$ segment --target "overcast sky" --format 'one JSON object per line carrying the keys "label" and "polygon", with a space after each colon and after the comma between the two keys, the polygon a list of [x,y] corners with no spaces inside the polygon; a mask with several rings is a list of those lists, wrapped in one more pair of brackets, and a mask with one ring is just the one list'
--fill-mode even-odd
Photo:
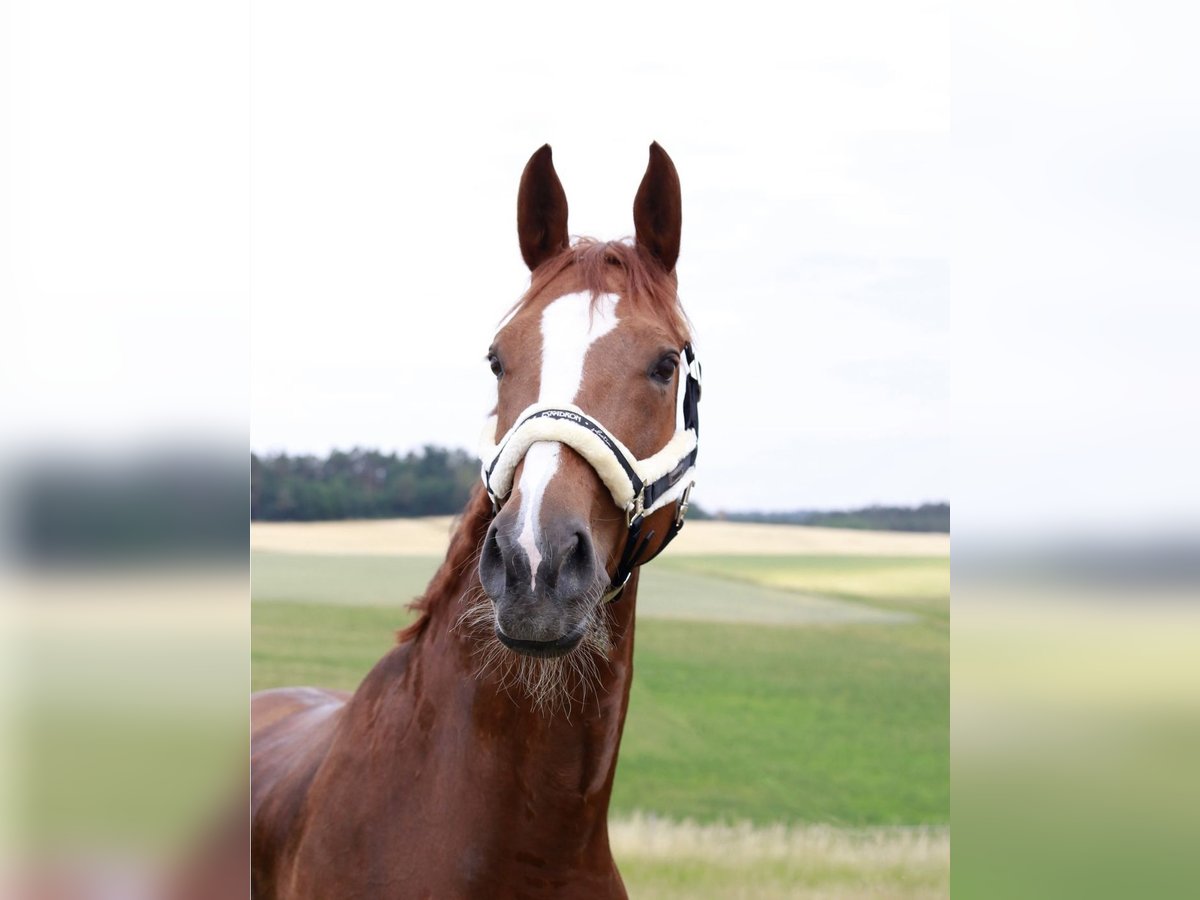
{"label": "overcast sky", "polygon": [[611,239],[632,233],[632,201],[653,139],[672,155],[681,177],[685,205],[679,288],[706,372],[698,502],[712,509],[834,507],[948,497],[948,263],[949,25],[944,3],[815,3],[793,17],[774,4],[740,3],[735,17],[684,4],[537,4],[473,6],[255,1],[194,8],[137,0],[104,5],[49,0],[7,8],[6,119],[22,139],[6,143],[8,214],[1,223],[13,250],[5,276],[26,336],[8,348],[6,417],[26,433],[78,447],[150,435],[218,432],[257,451],[315,452],[358,445],[404,451],[429,442],[475,448],[491,377],[483,357],[497,322],[528,285],[515,234],[515,196],[522,166],[547,141],[570,200],[570,232]]}
{"label": "overcast sky", "polygon": [[[833,506],[943,498],[950,494],[948,358],[953,357],[955,532],[1001,528],[1016,534],[1197,521],[1200,436],[1195,409],[1200,181],[1195,8],[1178,4],[1026,0],[956,7],[951,153],[948,15],[941,3],[740,4],[720,17],[696,5],[513,5],[414,10],[390,3],[223,2],[166,5],[156,0],[15,0],[0,7],[5,140],[0,140],[0,300],[5,301],[0,363],[0,439],[9,446],[136,447],[188,435],[229,448],[323,452],[334,446],[475,445],[489,376],[482,357],[496,321],[527,284],[515,238],[515,187],[528,154],[548,140],[571,201],[571,230],[609,238],[631,232],[631,203],[652,138],[671,152],[682,176],[685,216],[679,277],[707,373],[699,501],[713,508]],[[954,256],[954,337],[948,335],[949,256]]]}
{"label": "overcast sky", "polygon": [[253,39],[253,231],[252,446],[257,451],[323,452],[355,445],[401,450],[431,442],[475,448],[491,375],[483,358],[497,321],[528,285],[515,234],[515,196],[521,169],[532,150],[549,141],[570,205],[570,232],[608,239],[632,234],[631,206],[651,140],[659,140],[678,166],[685,201],[679,289],[705,367],[700,502],[712,508],[797,508],[931,500],[948,497],[948,286],[946,195],[949,120],[948,21],[942,4],[826,4],[808,13],[803,27],[747,8],[735,21],[690,7],[655,12],[637,4],[576,7],[553,4],[519,18],[505,5],[466,17],[448,5],[415,13],[411,6],[255,3]]}

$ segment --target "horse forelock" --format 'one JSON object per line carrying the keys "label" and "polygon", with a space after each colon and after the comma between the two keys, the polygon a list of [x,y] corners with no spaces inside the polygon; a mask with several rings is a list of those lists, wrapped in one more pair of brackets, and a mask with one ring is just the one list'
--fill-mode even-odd
{"label": "horse forelock", "polygon": [[541,264],[532,274],[530,288],[508,313],[506,319],[545,299],[548,292],[559,294],[582,290],[591,293],[593,306],[606,294],[617,294],[632,307],[659,320],[670,335],[680,345],[689,339],[690,325],[679,302],[676,277],[645,256],[630,239],[603,241],[580,236],[569,248]]}

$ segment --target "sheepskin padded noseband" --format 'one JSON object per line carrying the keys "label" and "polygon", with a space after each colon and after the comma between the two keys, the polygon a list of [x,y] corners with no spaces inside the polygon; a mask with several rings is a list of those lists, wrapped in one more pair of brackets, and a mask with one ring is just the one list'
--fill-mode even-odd
{"label": "sheepskin padded noseband", "polygon": [[[624,549],[606,599],[617,600],[633,569],[658,555],[682,528],[688,506],[698,448],[698,406],[701,388],[700,367],[690,343],[683,346],[685,382],[675,435],[659,451],[641,461],[604,426],[574,405],[533,404],[524,410],[501,440],[496,441],[496,417],[490,418],[481,447],[482,479],[492,501],[494,514],[511,492],[515,470],[531,446],[538,442],[559,442],[572,448],[592,466],[610,493],[617,507],[625,512],[629,531]],[[643,519],[672,502],[677,510],[671,527],[653,554],[645,556],[655,532],[642,534]]]}

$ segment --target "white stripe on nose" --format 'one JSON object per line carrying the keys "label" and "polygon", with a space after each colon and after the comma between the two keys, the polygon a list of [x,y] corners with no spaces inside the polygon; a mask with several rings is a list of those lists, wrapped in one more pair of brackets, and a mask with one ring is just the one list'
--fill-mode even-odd
{"label": "white stripe on nose", "polygon": [[523,473],[519,483],[521,497],[520,520],[520,530],[518,534],[518,542],[525,552],[529,562],[531,573],[531,587],[536,581],[537,570],[542,558],[537,538],[541,504],[547,484],[557,469],[560,443],[539,442],[531,445],[525,456]]}
{"label": "white stripe on nose", "polygon": [[[620,298],[614,294],[602,294],[593,306],[590,292],[579,292],[562,296],[548,305],[543,312],[541,321],[542,353],[538,403],[574,403],[582,385],[585,359],[592,344],[617,326],[616,309]],[[525,456],[522,474],[518,486],[520,498],[518,542],[527,554],[531,569],[531,588],[536,581],[537,569],[542,557],[538,542],[540,531],[540,512],[545,490],[557,470],[561,444],[540,442],[532,445]]]}

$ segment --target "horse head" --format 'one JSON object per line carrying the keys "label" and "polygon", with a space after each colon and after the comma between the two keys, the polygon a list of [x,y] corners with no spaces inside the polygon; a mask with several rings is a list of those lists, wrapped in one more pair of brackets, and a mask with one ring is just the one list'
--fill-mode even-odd
{"label": "horse head", "polygon": [[522,175],[518,197],[518,231],[521,253],[532,273],[530,288],[500,327],[486,355],[497,382],[496,407],[483,441],[483,477],[496,509],[480,554],[479,572],[497,640],[508,650],[533,657],[555,657],[571,653],[603,631],[605,603],[617,600],[631,570],[656,555],[682,525],[696,452],[699,379],[686,320],[679,305],[675,267],[680,245],[681,199],[678,175],[668,155],[655,143],[634,202],[634,241],[568,240],[566,195],[554,169],[548,144],[533,154]]}

